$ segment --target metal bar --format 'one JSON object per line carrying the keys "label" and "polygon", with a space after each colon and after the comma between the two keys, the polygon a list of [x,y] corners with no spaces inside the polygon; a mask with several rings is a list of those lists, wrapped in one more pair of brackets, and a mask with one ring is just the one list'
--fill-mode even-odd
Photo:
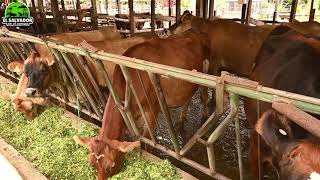
{"label": "metal bar", "polygon": [[180,22],[179,21],[181,14],[181,0],[176,0],[176,22]]}
{"label": "metal bar", "polygon": [[164,115],[167,126],[171,139],[173,145],[177,156],[178,157],[180,156],[179,151],[180,153],[180,147],[177,138],[176,133],[175,135],[174,130],[172,122],[170,113],[164,96],[163,93],[160,83],[159,77],[158,76],[148,72],[149,77],[156,93],[163,115]]}
{"label": "metal bar", "polygon": [[[87,89],[85,85],[80,79],[79,77],[75,77],[79,79],[79,84],[82,90],[83,90],[86,97],[89,101],[96,114],[100,117],[102,117],[102,114],[99,109],[96,105],[95,100],[94,102],[94,98]],[[77,72],[71,63],[71,61],[66,53],[62,52],[61,53],[62,55],[65,60],[66,63],[69,68],[72,72],[73,76],[78,76],[78,74]]]}
{"label": "metal bar", "polygon": [[239,96],[236,94],[232,93],[231,92],[229,96],[230,98],[230,102],[231,108],[230,112],[227,117],[223,120],[210,136],[208,139],[208,144],[214,143],[222,133],[223,133],[230,123],[236,117],[238,113],[239,101]]}
{"label": "metal bar", "polygon": [[241,18],[241,24],[244,24],[245,23],[246,13],[246,4],[242,4]]}
{"label": "metal bar", "polygon": [[22,38],[18,38],[4,37],[0,37],[0,42],[8,42],[23,43],[27,43],[28,41],[27,40]]}
{"label": "metal bar", "polygon": [[137,93],[132,83],[132,80],[130,74],[128,70],[129,69],[124,66],[120,66],[121,68],[126,81],[130,88],[135,98],[137,104],[141,113],[143,120],[144,120],[147,127],[147,129],[150,135],[152,141],[153,141],[155,145],[157,142],[152,129],[151,128],[149,124],[146,116],[145,111],[142,106]]}
{"label": "metal bar", "polygon": [[273,102],[272,104],[272,108],[276,109],[279,112],[284,115],[297,124],[315,136],[319,138],[320,138],[320,130],[319,132],[320,126],[320,121],[307,113],[306,113],[298,108],[289,104],[284,103],[280,102]]}
{"label": "metal bar", "polygon": [[129,12],[129,16],[130,22],[129,20],[130,24],[130,33],[132,36],[135,32],[135,23],[134,12],[133,7],[134,9],[133,4],[133,0],[128,0]]}
{"label": "metal bar", "polygon": [[171,150],[169,150],[159,144],[154,145],[152,141],[144,137],[141,137],[140,140],[145,143],[156,149],[157,149],[163,152],[180,161],[202,172],[218,180],[229,180],[231,179],[219,173],[211,174],[209,169],[206,167],[196,162],[185,157],[183,157],[177,156],[175,152]]}
{"label": "metal bar", "polygon": [[246,15],[245,19],[246,19],[245,23],[248,24],[249,24],[249,20],[251,16],[252,0],[248,0],[247,8]]}
{"label": "metal bar", "polygon": [[104,66],[101,60],[99,60],[95,59],[97,64],[98,64],[99,69],[103,76],[107,84],[109,90],[123,118],[127,126],[127,127],[132,135],[140,134],[138,130],[133,128],[128,118],[126,112],[122,109],[124,109],[120,98],[115,91],[113,87],[109,77],[107,73],[104,68]]}
{"label": "metal bar", "polygon": [[216,172],[215,157],[213,144],[208,144],[207,148],[207,152],[209,164],[210,173],[213,174],[217,173]]}
{"label": "metal bar", "polygon": [[214,0],[210,0],[209,9],[209,19],[213,19],[214,15],[215,17],[214,12]]}
{"label": "metal bar", "polygon": [[151,0],[151,32],[154,33],[155,31],[155,0]]}
{"label": "metal bar", "polygon": [[244,178],[243,164],[242,157],[241,139],[240,128],[239,115],[238,114],[235,118],[235,127],[236,139],[237,153],[238,157],[239,173],[240,180],[243,180]]}
{"label": "metal bar", "polygon": [[298,0],[292,0],[291,10],[290,15],[289,22],[293,22],[295,18],[297,6],[298,4]]}

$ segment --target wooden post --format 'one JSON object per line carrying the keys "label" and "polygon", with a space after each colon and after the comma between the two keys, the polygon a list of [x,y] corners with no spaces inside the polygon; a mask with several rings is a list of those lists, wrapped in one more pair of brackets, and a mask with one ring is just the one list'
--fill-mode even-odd
{"label": "wooden post", "polygon": [[246,17],[246,22],[244,23],[249,24],[249,19],[250,21],[251,14],[252,0],[248,0],[247,8]]}
{"label": "wooden post", "polygon": [[63,31],[66,31],[68,29],[66,28],[67,22],[67,15],[65,13],[65,9],[66,11],[65,6],[64,0],[61,0],[61,4],[63,15],[62,13],[63,23]]}
{"label": "wooden post", "polygon": [[214,15],[214,0],[210,0],[209,9],[209,19],[213,19]]}
{"label": "wooden post", "polygon": [[40,15],[41,22],[40,22],[42,27],[45,32],[47,32],[46,21],[46,17],[44,13],[43,0],[38,0],[38,7]]}
{"label": "wooden post", "polygon": [[32,8],[33,13],[34,11],[34,15],[33,19],[34,17],[34,22],[35,22],[33,27],[36,28],[34,30],[35,32],[33,33],[38,34],[40,32],[39,29],[38,22],[37,24],[38,20],[38,14],[37,16],[35,1],[33,0],[31,0]]}
{"label": "wooden post", "polygon": [[92,28],[94,29],[98,29],[98,22],[97,7],[96,0],[91,0],[92,10],[91,18]]}
{"label": "wooden post", "polygon": [[298,1],[299,0],[292,0],[292,3],[290,15],[289,22],[292,22],[295,18],[296,12]]}
{"label": "wooden post", "polygon": [[154,33],[155,31],[155,0],[151,0],[151,32]]}
{"label": "wooden post", "polygon": [[135,31],[135,27],[134,16],[133,4],[133,0],[128,0],[129,2],[128,1],[129,11],[129,16],[130,30],[130,34],[133,35]]}
{"label": "wooden post", "polygon": [[245,23],[246,9],[246,4],[243,4],[242,7],[241,19],[241,23],[244,24]]}
{"label": "wooden post", "polygon": [[57,31],[58,33],[63,31],[63,21],[62,17],[59,13],[58,1],[56,0],[51,0],[51,6],[54,19],[55,17],[57,27]]}
{"label": "wooden post", "polygon": [[208,0],[203,0],[203,18],[208,18]]}
{"label": "wooden post", "polygon": [[311,0],[311,5],[310,10],[309,21],[314,21],[315,11],[314,7],[313,9],[314,4],[314,0]]}
{"label": "wooden post", "polygon": [[176,0],[176,21],[177,23],[180,18],[181,14],[181,0]]}

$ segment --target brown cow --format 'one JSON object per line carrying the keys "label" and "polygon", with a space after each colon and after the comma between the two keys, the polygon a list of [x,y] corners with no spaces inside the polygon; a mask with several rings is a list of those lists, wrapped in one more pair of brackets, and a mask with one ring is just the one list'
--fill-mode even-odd
{"label": "brown cow", "polygon": [[[309,178],[314,179],[319,179],[320,175],[320,141],[313,139],[296,139],[291,136],[293,136],[291,130],[288,126],[287,118],[273,110],[267,110],[257,122],[256,126],[256,130],[262,137],[266,143],[272,150],[272,154],[277,164],[275,164],[278,168],[280,179],[293,180],[308,180]],[[318,177],[313,178],[316,174]]]}
{"label": "brown cow", "polygon": [[[202,71],[203,62],[207,57],[207,37],[191,31],[187,31],[181,34],[172,36],[166,39],[156,38],[130,48],[124,53],[125,56],[132,57],[166,65],[191,70]],[[105,179],[118,171],[121,163],[122,152],[128,151],[124,148],[118,147],[118,145],[126,146],[131,145],[127,142],[120,142],[124,135],[125,129],[125,125],[122,117],[118,109],[112,96],[110,96],[104,111],[103,124],[98,137],[94,138],[80,138],[78,141],[88,146],[90,150],[90,164],[97,168],[99,180]],[[154,119],[153,114],[158,115],[160,109],[154,89],[148,77],[148,73],[129,69],[133,85],[137,92],[140,101],[147,116],[149,125],[154,129],[156,119]],[[193,95],[197,89],[197,85],[180,80],[164,77],[160,77],[160,83],[167,103],[169,107],[178,107],[184,105]],[[122,100],[124,100],[125,95],[126,83],[118,65],[114,71],[113,86]],[[137,124],[142,126],[141,114],[135,101],[132,101],[131,107],[134,117],[139,118]],[[138,72],[140,75],[147,94],[143,94],[142,86],[138,77]],[[151,106],[148,105],[147,98],[149,99]],[[136,141],[132,146],[137,145]],[[148,133],[143,134],[148,135]]]}
{"label": "brown cow", "polygon": [[248,77],[251,73],[254,66],[255,57],[265,39],[273,29],[273,26],[249,26],[244,24],[240,24],[230,20],[219,19],[213,20],[204,19],[199,17],[193,16],[189,11],[185,11],[180,20],[180,25],[175,25],[169,30],[174,34],[190,29],[193,29],[208,34],[210,41],[210,63],[209,74],[218,75],[222,69],[239,75]]}
{"label": "brown cow", "polygon": [[[256,66],[250,78],[251,79],[259,82],[261,85],[273,88],[309,96],[320,98],[320,90],[319,86],[320,78],[320,72],[318,68],[320,65],[320,41],[314,38],[310,37],[309,38],[292,30],[282,34],[272,35],[266,39],[259,52],[256,59]],[[271,149],[262,140],[260,145],[261,157],[258,156],[257,144],[258,140],[257,132],[253,132],[251,139],[251,148],[250,146],[252,167],[255,174],[258,175],[258,157],[261,161],[261,175],[263,175],[263,163],[272,162],[272,157]],[[258,117],[263,113],[271,108],[271,104],[263,102],[259,102],[259,115],[257,115],[257,100],[245,99],[245,109],[247,118],[250,124],[254,126]],[[289,126],[292,131],[294,139],[304,139],[309,138],[310,134],[294,123],[289,123]],[[303,167],[307,166],[307,164],[299,164]],[[311,156],[315,154],[310,154]]]}

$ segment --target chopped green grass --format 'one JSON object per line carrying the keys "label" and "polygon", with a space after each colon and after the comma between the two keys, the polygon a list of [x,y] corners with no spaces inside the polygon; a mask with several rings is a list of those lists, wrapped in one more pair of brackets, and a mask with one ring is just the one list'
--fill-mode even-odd
{"label": "chopped green grass", "polygon": [[[63,116],[64,110],[57,107],[46,108],[38,117],[31,121],[27,121],[22,113],[15,112],[10,101],[0,99],[0,136],[4,138],[7,142],[14,146],[23,156],[36,165],[39,170],[50,179],[69,180],[96,180],[96,170],[90,166],[87,158],[89,153],[88,149],[75,143],[73,139],[74,134],[83,137],[95,137],[98,133],[98,129],[86,123],[77,123],[80,128],[79,132],[72,127],[70,118]],[[152,162],[143,158],[139,152],[135,151],[127,154],[121,172],[110,179],[115,180],[120,180],[124,179],[137,180],[158,180],[165,179],[174,180],[181,179],[174,166],[167,160],[159,162]],[[7,91],[14,92],[16,85],[0,82],[0,91]]]}
{"label": "chopped green grass", "polygon": [[164,160],[160,162],[155,162],[148,160],[147,160],[141,156],[139,152],[135,151],[132,152],[127,154],[125,159],[124,164],[120,173],[109,179],[114,180],[143,180],[141,179],[148,180],[180,180],[181,178],[176,169],[168,160]]}

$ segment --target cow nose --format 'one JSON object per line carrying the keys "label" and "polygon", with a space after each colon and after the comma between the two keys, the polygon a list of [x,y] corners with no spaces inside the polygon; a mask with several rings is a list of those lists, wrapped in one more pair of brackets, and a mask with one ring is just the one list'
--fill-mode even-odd
{"label": "cow nose", "polygon": [[25,90],[25,94],[29,97],[30,96],[35,96],[37,92],[37,89],[35,88],[28,88]]}

